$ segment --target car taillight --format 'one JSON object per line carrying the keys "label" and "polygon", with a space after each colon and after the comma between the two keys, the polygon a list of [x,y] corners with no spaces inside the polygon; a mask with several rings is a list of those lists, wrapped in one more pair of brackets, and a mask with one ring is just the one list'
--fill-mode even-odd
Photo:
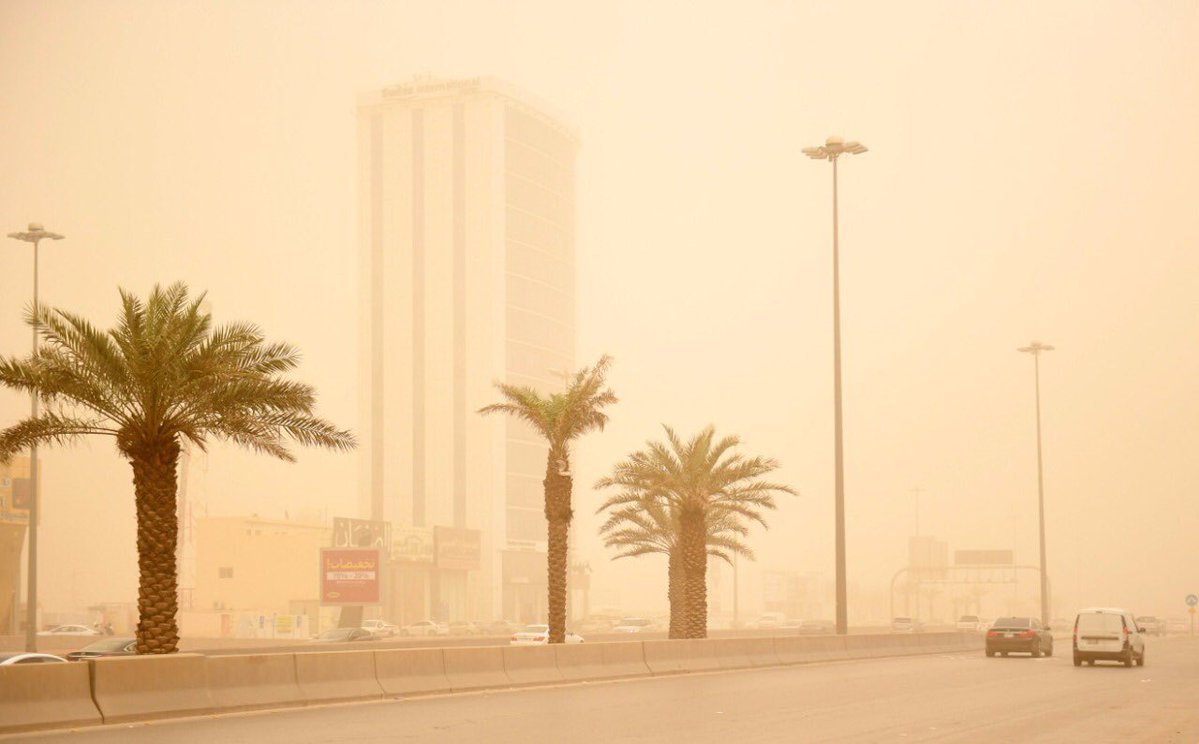
{"label": "car taillight", "polygon": [[514,634],[514,635],[511,636],[511,640],[513,641],[517,641],[518,640],[518,636]]}
{"label": "car taillight", "polygon": [[1130,628],[1124,626],[1123,631],[1125,636],[1130,636],[1132,632]]}
{"label": "car taillight", "polygon": [[1003,634],[999,631],[995,630],[991,630],[987,632],[988,637],[989,636],[1000,636]]}
{"label": "car taillight", "polygon": [[1031,638],[1036,635],[1035,631],[1029,630],[1030,631],[1025,631],[1019,634],[1019,638]]}
{"label": "car taillight", "polygon": [[547,638],[545,635],[540,635],[534,638],[534,640],[540,643],[541,642],[545,642]]}

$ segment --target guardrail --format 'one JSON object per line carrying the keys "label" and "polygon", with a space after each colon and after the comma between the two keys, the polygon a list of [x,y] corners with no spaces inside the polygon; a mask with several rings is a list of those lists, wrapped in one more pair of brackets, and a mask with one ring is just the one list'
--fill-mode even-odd
{"label": "guardrail", "polygon": [[184,653],[162,656],[96,658],[77,663],[0,667],[0,734],[34,730],[237,711],[279,708],[590,680],[617,679],[799,664],[842,659],[924,654],[980,648],[983,636],[963,633],[926,633],[841,636],[771,636],[690,640],[649,640],[528,647],[490,646],[395,649],[314,650],[310,653],[268,653],[208,656]]}

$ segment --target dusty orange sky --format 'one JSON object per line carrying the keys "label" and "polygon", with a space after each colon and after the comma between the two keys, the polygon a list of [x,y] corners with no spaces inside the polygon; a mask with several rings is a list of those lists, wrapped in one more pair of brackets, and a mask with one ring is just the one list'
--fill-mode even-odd
{"label": "dusty orange sky", "polygon": [[[615,355],[612,384],[622,399],[606,432],[583,439],[576,454],[579,547],[595,569],[596,597],[632,607],[658,601],[665,589],[642,581],[637,563],[609,563],[595,536],[593,480],[667,422],[688,433],[710,422],[785,464],[780,477],[800,490],[755,540],[760,560],[745,570],[744,607],[759,604],[758,568],[832,571],[832,422],[829,169],[799,152],[837,133],[871,148],[841,167],[842,280],[849,578],[863,592],[884,592],[914,527],[913,486],[922,486],[920,527],[959,548],[1013,548],[1022,562],[1036,561],[1036,485],[1032,361],[1014,350],[1035,338],[1058,347],[1041,363],[1049,565],[1063,607],[1117,603],[1147,614],[1182,615],[1182,596],[1198,590],[1199,395],[1199,8],[1195,2],[624,3],[10,2],[0,4],[0,223],[6,233],[37,219],[68,238],[44,249],[42,297],[106,323],[115,316],[118,284],[140,292],[178,278],[209,291],[217,321],[251,319],[306,353],[299,376],[320,390],[322,415],[356,427],[355,94],[430,73],[446,77],[495,74],[552,101],[582,132],[578,185],[578,359]],[[134,596],[135,569],[131,475],[106,441],[46,455],[43,600],[60,605]],[[307,452],[294,467],[217,446],[209,462],[211,513],[348,512],[354,505],[355,458]],[[26,353],[31,264],[22,244],[7,240],[0,250],[0,353]],[[26,399],[2,392],[0,426],[26,414]]]}

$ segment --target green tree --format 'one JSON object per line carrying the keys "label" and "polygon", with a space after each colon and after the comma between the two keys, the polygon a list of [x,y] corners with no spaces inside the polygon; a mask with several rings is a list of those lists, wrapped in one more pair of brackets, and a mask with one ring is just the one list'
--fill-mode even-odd
{"label": "green tree", "polygon": [[[684,638],[685,600],[683,593],[684,581],[680,543],[681,523],[668,501],[640,488],[619,493],[609,498],[596,512],[608,511],[608,518],[599,531],[607,547],[618,549],[614,559],[664,553],[668,558],[668,598],[670,610],[669,638]],[[708,521],[707,553],[732,565],[734,554],[753,559],[753,552],[743,541],[749,530],[733,514],[722,517],[715,516]],[[607,487],[607,478],[597,482],[597,488]]]}
{"label": "green tree", "polygon": [[767,528],[763,511],[776,509],[775,493],[796,493],[788,486],[761,480],[763,476],[777,469],[778,464],[774,459],[759,457],[748,458],[734,451],[741,441],[732,435],[715,441],[715,429],[711,425],[684,443],[670,427],[664,426],[668,442],[648,442],[646,449],[635,452],[614,467],[612,475],[599,481],[598,487],[617,487],[628,493],[642,492],[662,500],[679,522],[677,546],[682,574],[684,613],[681,631],[686,638],[705,638],[707,633],[707,602],[706,579],[708,536],[718,521],[732,519],[756,522]]}
{"label": "green tree", "polygon": [[279,378],[298,365],[299,353],[286,343],[266,343],[258,327],[242,323],[213,328],[210,314],[200,311],[204,295],[189,300],[187,286],[178,282],[165,289],[156,285],[146,302],[121,289],[122,308],[116,328],[101,332],[82,317],[60,309],[41,307],[27,318],[45,344],[35,357],[0,357],[0,385],[39,395],[46,404],[44,412],[0,431],[0,462],[35,444],[66,444],[86,435],[114,436],[117,450],[132,466],[136,508],[139,575],[137,653],[173,653],[177,647],[177,462],[185,441],[204,451],[209,438],[226,440],[287,461],[295,461],[283,440],[346,451],[356,445],[353,435],[312,415],[316,397],[311,386]]}
{"label": "green tree", "polygon": [[527,422],[549,445],[544,486],[544,510],[548,525],[547,548],[547,570],[549,643],[564,643],[567,578],[567,553],[569,530],[572,517],[572,478],[570,472],[570,443],[591,430],[602,430],[608,421],[604,408],[617,402],[616,395],[606,385],[605,378],[612,359],[605,354],[594,367],[581,369],[570,378],[565,391],[543,396],[530,387],[496,383],[496,387],[505,401],[480,408],[480,414],[505,413]]}

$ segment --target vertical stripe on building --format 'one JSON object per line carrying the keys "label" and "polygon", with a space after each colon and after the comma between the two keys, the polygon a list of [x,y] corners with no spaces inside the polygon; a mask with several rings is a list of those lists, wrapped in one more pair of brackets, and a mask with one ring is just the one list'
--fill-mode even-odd
{"label": "vertical stripe on building", "polygon": [[413,439],[412,466],[413,478],[412,489],[413,509],[412,522],[414,526],[424,526],[426,519],[426,427],[425,423],[426,403],[425,358],[425,226],[424,121],[423,110],[415,108],[412,112],[412,236],[413,271],[412,277],[413,337],[412,359],[413,371]]}
{"label": "vertical stripe on building", "polygon": [[466,246],[465,223],[465,139],[464,106],[458,102],[453,109],[453,172],[452,176],[453,204],[452,222],[453,262],[453,358],[453,526],[460,528],[466,527],[466,386],[465,382],[467,345],[466,340]]}
{"label": "vertical stripe on building", "polygon": [[370,478],[370,519],[384,520],[383,486],[384,440],[383,428],[384,424],[384,317],[383,208],[382,115],[376,111],[370,117],[370,224],[369,228],[370,254],[370,382],[371,396],[370,419],[371,443]]}

